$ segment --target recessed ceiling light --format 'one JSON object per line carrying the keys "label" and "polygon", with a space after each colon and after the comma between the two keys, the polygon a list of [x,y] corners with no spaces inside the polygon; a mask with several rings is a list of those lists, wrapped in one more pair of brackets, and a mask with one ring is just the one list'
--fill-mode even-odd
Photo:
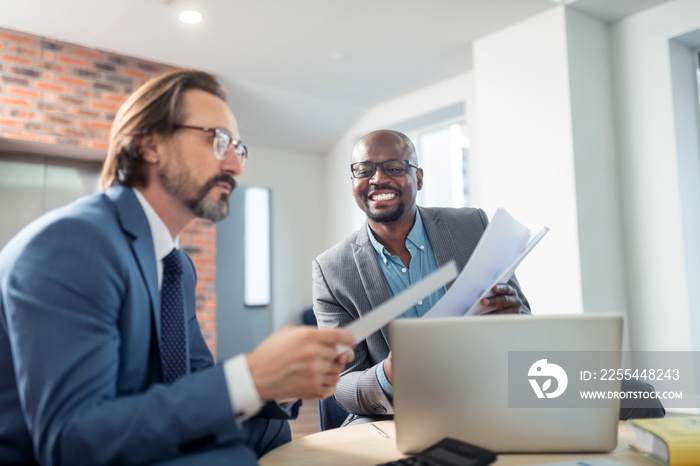
{"label": "recessed ceiling light", "polygon": [[195,11],[184,11],[180,13],[179,18],[183,23],[190,24],[194,24],[198,23],[202,21],[202,16],[199,12]]}

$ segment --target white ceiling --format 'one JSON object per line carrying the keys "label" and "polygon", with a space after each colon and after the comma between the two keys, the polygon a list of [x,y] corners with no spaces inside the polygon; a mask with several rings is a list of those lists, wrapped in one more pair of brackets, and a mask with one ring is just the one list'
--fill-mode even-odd
{"label": "white ceiling", "polygon": [[[239,121],[244,140],[250,143],[322,154],[368,107],[419,88],[467,71],[471,68],[471,41],[554,7],[553,0],[0,0],[0,26],[173,65],[203,69],[217,74],[229,92],[229,102]],[[576,0],[571,6],[609,23],[668,0]],[[185,25],[178,20],[178,13],[189,8],[199,10],[205,19],[197,25]],[[342,60],[329,59],[330,52],[340,52],[348,58]]]}

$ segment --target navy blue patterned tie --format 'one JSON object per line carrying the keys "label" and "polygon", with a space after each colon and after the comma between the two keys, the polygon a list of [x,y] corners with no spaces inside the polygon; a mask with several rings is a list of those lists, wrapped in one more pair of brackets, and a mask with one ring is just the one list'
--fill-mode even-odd
{"label": "navy blue patterned tie", "polygon": [[165,383],[170,384],[187,373],[185,328],[184,299],[182,285],[182,277],[183,269],[180,254],[177,249],[173,249],[163,260],[163,278],[161,290],[161,358],[164,379]]}

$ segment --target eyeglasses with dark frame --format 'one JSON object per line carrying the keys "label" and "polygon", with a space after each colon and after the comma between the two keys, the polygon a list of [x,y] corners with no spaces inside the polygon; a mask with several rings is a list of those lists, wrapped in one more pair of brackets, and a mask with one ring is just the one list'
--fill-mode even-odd
{"label": "eyeglasses with dark frame", "polygon": [[359,179],[369,178],[375,175],[378,166],[381,166],[382,170],[387,176],[394,177],[402,176],[406,174],[409,166],[418,169],[416,165],[411,164],[408,160],[402,159],[390,159],[380,163],[369,161],[357,162],[350,165],[352,175],[354,178]]}
{"label": "eyeglasses with dark frame", "polygon": [[231,145],[235,148],[236,154],[242,166],[244,166],[248,156],[248,151],[246,145],[241,141],[234,139],[230,131],[222,128],[216,128],[202,127],[187,125],[174,125],[174,128],[179,129],[193,129],[212,133],[214,137],[213,144],[214,156],[219,160],[223,160]]}

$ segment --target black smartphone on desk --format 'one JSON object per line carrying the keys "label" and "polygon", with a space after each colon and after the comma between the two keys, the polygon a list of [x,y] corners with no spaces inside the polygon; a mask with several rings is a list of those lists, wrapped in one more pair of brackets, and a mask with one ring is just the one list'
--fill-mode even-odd
{"label": "black smartphone on desk", "polygon": [[484,466],[493,463],[496,459],[496,454],[489,450],[484,449],[468,443],[449,438],[445,438],[416,455],[383,464],[377,466],[475,466]]}

